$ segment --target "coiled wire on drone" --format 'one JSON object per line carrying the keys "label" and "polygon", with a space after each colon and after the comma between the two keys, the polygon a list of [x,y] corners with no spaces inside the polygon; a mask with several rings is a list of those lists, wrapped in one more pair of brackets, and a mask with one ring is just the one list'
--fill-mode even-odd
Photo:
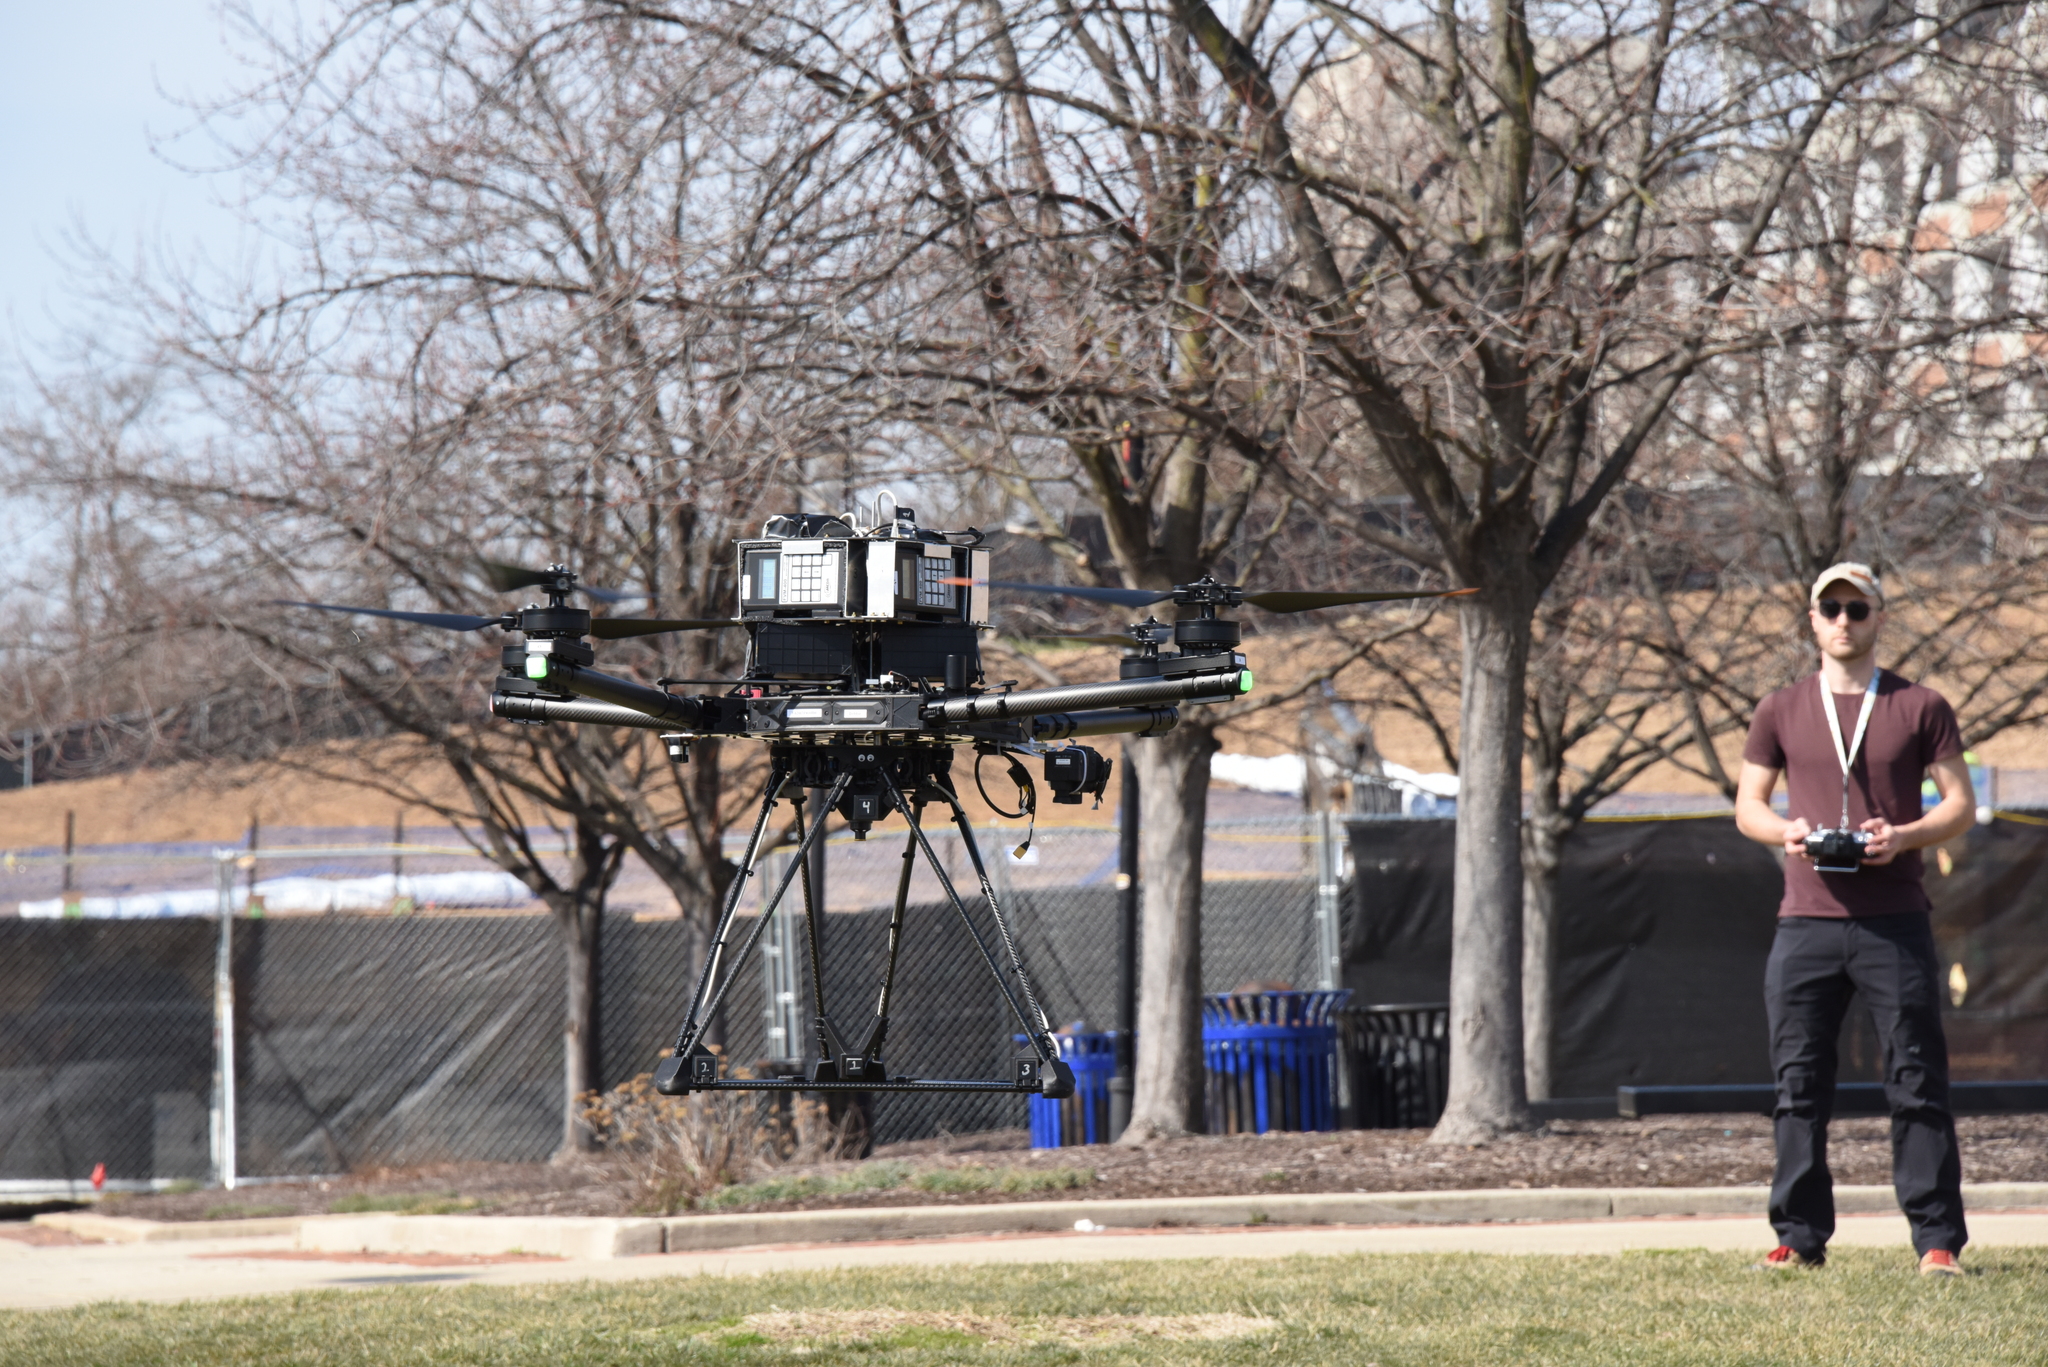
{"label": "coiled wire on drone", "polygon": [[1026,839],[1012,851],[1012,857],[1021,860],[1029,849],[1035,836],[1036,787],[1029,770],[1012,755],[1005,755],[1011,778],[1017,784],[1019,796],[1019,810],[1015,812],[1004,811],[988,794],[981,773],[981,764],[987,753],[977,753],[974,774],[977,788],[984,802],[999,816],[1009,820],[1026,819],[1028,823]]}

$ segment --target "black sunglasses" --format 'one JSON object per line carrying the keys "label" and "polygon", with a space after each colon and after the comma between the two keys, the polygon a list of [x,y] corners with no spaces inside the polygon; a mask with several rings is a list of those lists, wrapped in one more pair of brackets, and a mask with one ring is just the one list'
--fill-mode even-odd
{"label": "black sunglasses", "polygon": [[1823,617],[1831,621],[1846,612],[1850,622],[1864,622],[1870,615],[1872,609],[1868,601],[1856,600],[1845,603],[1841,601],[1829,598],[1820,600],[1816,606]]}

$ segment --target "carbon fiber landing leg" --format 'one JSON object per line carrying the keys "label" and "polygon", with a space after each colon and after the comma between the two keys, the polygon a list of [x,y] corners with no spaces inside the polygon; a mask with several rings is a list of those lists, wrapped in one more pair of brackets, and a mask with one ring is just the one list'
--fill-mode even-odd
{"label": "carbon fiber landing leg", "polygon": [[[693,1091],[966,1092],[1028,1093],[1057,1098],[1072,1095],[1075,1084],[1070,1066],[1059,1058],[1048,1021],[1038,1002],[959,800],[946,782],[918,787],[916,802],[908,800],[884,767],[879,776],[891,806],[903,814],[910,828],[890,926],[886,964],[872,1024],[860,1046],[850,1050],[823,1009],[821,947],[816,923],[824,909],[813,904],[808,868],[809,854],[822,835],[825,814],[838,807],[855,775],[844,771],[837,777],[815,822],[805,822],[801,797],[796,798],[799,846],[751,929],[729,956],[727,951],[745,881],[753,876],[771,811],[793,775],[780,764],[771,773],[755,826],[722,912],[673,1055],[662,1060],[655,1073],[656,1091],[673,1096]],[[1033,1056],[1016,1060],[1015,1074],[1009,1079],[928,1079],[885,1075],[881,1055],[894,988],[914,857],[922,852],[1024,1034],[1031,1040]],[[721,1059],[702,1044],[709,1025],[798,873],[802,874],[811,980],[820,1011],[817,1022],[820,1056],[805,1078],[734,1078],[721,1076]],[[921,816],[933,787],[945,799],[961,832],[1009,963],[1000,964],[921,828]]]}

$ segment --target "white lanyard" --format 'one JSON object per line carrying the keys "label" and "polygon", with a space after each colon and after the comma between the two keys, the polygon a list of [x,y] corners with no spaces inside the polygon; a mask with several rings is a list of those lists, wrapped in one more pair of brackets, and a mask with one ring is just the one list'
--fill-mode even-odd
{"label": "white lanyard", "polygon": [[1848,829],[1848,802],[1851,769],[1862,744],[1878,690],[1881,671],[1874,667],[1862,701],[1852,741],[1845,745],[1835,702],[1824,676],[1817,676],[1822,696],[1823,708],[1842,772],[1842,806],[1841,829]]}

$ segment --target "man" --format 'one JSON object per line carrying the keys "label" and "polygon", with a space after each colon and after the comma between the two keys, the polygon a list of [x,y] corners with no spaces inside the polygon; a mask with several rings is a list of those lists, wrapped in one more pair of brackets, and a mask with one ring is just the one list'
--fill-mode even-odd
{"label": "man", "polygon": [[[1774,1112],[1776,1167],[1769,1212],[1780,1243],[1759,1267],[1819,1267],[1836,1223],[1825,1136],[1835,1094],[1838,1034],[1853,992],[1862,997],[1883,1048],[1884,1085],[1892,1116],[1894,1183],[1926,1275],[1960,1275],[1957,1256],[1967,1240],[1935,955],[1919,850],[1961,834],[1973,819],[1974,797],[1954,712],[1940,694],[1878,669],[1874,654],[1885,618],[1883,584],[1867,565],[1841,562],[1822,573],[1811,588],[1809,618],[1822,657],[1818,674],[1769,695],[1758,707],[1746,742],[1736,804],[1737,825],[1748,837],[1784,850],[1785,891],[1764,981],[1777,1094]],[[1861,859],[1840,853],[1818,861],[1808,853],[1807,836],[1830,827],[1862,833]],[[1789,819],[1777,817],[1770,799],[1781,771],[1786,775]],[[1932,812],[1921,813],[1922,778],[1930,772],[1941,799]]]}

